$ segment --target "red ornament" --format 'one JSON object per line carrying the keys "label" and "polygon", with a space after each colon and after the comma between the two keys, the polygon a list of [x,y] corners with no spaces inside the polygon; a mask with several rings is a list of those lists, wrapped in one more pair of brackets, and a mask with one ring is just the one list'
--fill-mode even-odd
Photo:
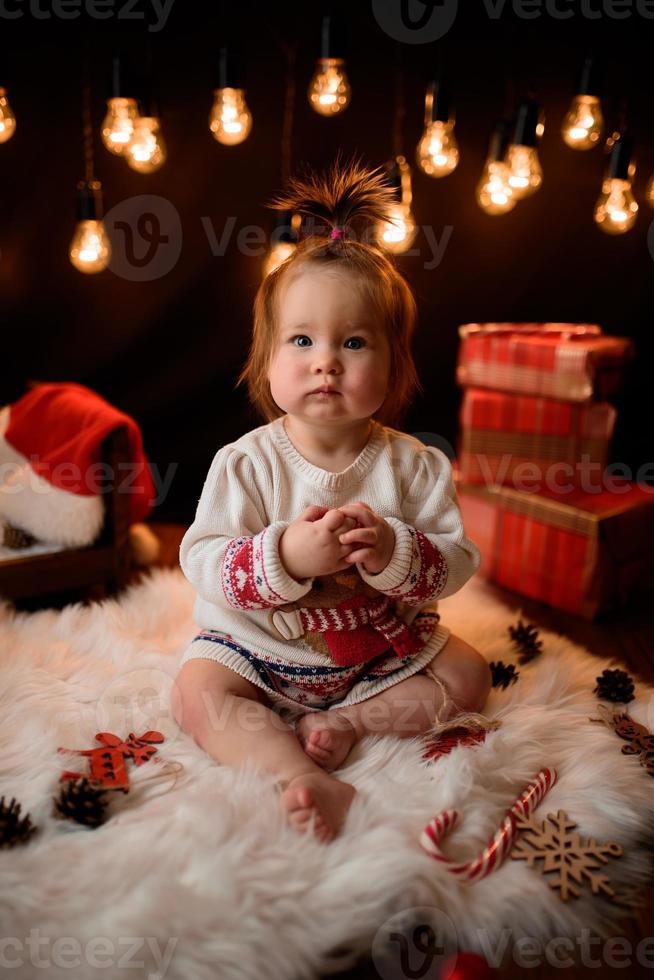
{"label": "red ornament", "polygon": [[463,952],[451,956],[444,960],[441,965],[440,980],[488,980],[497,975],[497,971],[491,968],[483,957],[473,953]]}
{"label": "red ornament", "polygon": [[485,730],[470,730],[463,727],[457,727],[443,733],[434,744],[429,746],[423,754],[423,759],[431,760],[435,760],[450,753],[455,746],[460,745],[472,745],[480,743],[484,741],[487,733]]}
{"label": "red ornament", "polygon": [[66,770],[60,775],[60,781],[73,780],[86,777],[96,788],[120,790],[126,793],[129,789],[129,778],[125,760],[131,758],[138,767],[147,761],[158,751],[151,743],[162,743],[165,737],[158,731],[148,731],[139,737],[130,732],[126,741],[111,733],[103,732],[96,734],[95,739],[103,743],[103,748],[98,747],[87,750],[73,750],[60,747],[59,752],[86,756],[90,758],[90,770],[88,774]]}

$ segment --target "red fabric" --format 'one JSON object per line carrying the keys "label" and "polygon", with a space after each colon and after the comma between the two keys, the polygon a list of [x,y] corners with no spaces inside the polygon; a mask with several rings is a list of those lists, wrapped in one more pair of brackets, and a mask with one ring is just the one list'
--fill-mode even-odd
{"label": "red fabric", "polygon": [[92,468],[101,462],[101,444],[113,430],[123,426],[127,427],[130,460],[135,469],[122,471],[112,476],[129,496],[131,522],[143,521],[151,511],[156,494],[147,460],[144,453],[140,428],[134,419],[113,406],[91,389],[75,383],[44,383],[29,391],[11,406],[9,423],[5,435],[6,441],[19,453],[26,457],[35,473],[61,490],[80,496],[96,496],[111,482],[101,470]]}

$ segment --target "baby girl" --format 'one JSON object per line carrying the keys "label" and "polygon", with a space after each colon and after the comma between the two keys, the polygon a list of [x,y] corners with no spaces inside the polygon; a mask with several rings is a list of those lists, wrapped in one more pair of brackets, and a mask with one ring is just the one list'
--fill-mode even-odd
{"label": "baby girl", "polygon": [[249,358],[238,382],[246,381],[251,401],[267,422],[217,451],[207,475],[194,519],[179,548],[181,568],[197,592],[194,617],[201,630],[184,653],[173,690],[172,708],[180,727],[220,763],[235,767],[249,759],[279,778],[282,805],[292,827],[328,842],[341,828],[356,791],[335,774],[356,742],[368,734],[417,737],[462,712],[480,712],[490,689],[490,671],[482,655],[439,623],[435,600],[455,593],[478,568],[479,552],[464,533],[448,459],[442,452],[395,428],[419,384],[410,348],[417,308],[410,288],[389,257],[353,229],[364,222],[384,220],[394,197],[381,171],[336,164],[328,175],[295,179],[273,205],[302,214],[315,222],[313,232],[262,282],[255,300],[253,338]]}

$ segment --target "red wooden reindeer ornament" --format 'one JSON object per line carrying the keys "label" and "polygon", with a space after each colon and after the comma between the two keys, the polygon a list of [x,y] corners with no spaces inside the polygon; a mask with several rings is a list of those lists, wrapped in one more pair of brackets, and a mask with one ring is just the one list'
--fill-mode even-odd
{"label": "red wooden reindeer ornament", "polygon": [[98,789],[129,791],[129,779],[126,760],[131,758],[138,767],[147,761],[158,751],[152,743],[162,743],[165,737],[158,731],[147,731],[139,738],[130,732],[126,741],[111,733],[103,732],[96,734],[95,738],[102,743],[102,747],[85,750],[75,750],[63,748],[57,749],[61,753],[67,753],[89,757],[90,761],[90,770],[88,774],[67,770],[60,775],[60,782],[85,778]]}

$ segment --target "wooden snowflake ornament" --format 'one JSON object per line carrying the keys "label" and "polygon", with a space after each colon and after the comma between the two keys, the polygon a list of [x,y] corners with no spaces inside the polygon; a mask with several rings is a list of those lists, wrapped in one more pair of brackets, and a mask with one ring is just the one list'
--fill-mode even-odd
{"label": "wooden snowflake ornament", "polygon": [[601,893],[613,899],[615,895],[608,876],[598,873],[601,863],[606,864],[610,857],[620,857],[624,849],[616,842],[597,843],[592,837],[584,840],[578,832],[572,832],[577,825],[569,819],[562,809],[556,815],[548,814],[546,820],[541,823],[530,817],[518,820],[517,827],[519,837],[509,857],[515,860],[526,860],[529,866],[546,875],[556,872],[556,876],[547,880],[551,888],[558,889],[559,897],[566,902],[571,897],[580,897],[580,885],[589,884],[593,894]]}

